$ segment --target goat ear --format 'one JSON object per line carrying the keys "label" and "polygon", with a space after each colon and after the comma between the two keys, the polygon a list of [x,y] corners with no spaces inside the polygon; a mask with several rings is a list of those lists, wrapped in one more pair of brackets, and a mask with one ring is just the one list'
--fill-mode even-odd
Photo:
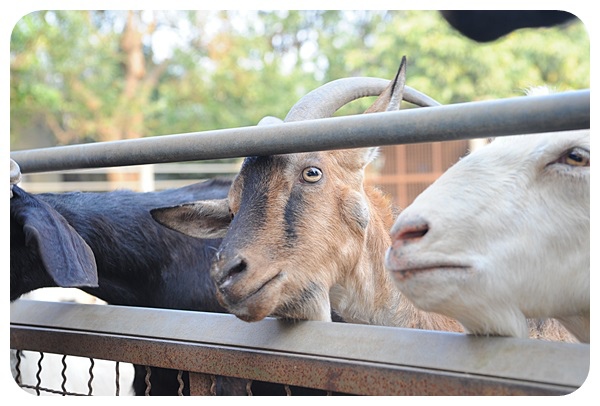
{"label": "goat ear", "polygon": [[[395,111],[399,110],[402,101],[405,86],[406,66],[406,58],[404,55],[395,78],[389,84],[375,101],[364,113],[365,114],[378,112]],[[350,159],[353,159],[363,168],[375,159],[378,155],[379,148],[367,148],[359,149],[348,153],[351,155]]]}
{"label": "goat ear", "polygon": [[378,157],[379,153],[379,147],[370,147],[366,148],[351,149],[332,151],[339,163],[343,166],[355,171],[362,170],[370,163]]}
{"label": "goat ear", "polygon": [[93,251],[81,236],[67,221],[64,217],[45,202],[29,194],[14,186],[13,191],[14,195],[11,201],[11,215],[22,226],[26,245],[36,250],[47,272],[59,287],[98,287],[98,281],[97,268]]}
{"label": "goat ear", "polygon": [[191,237],[207,239],[218,238],[224,237],[231,221],[231,215],[229,211],[228,199],[216,199],[212,200],[199,201],[171,207],[158,208],[150,211],[151,216],[159,223],[173,230],[178,231]]}
{"label": "goat ear", "polygon": [[363,164],[363,168],[376,159],[379,155],[379,148],[377,147],[370,147],[372,148],[368,148],[360,149],[357,151],[361,153],[360,156],[362,159]]}
{"label": "goat ear", "polygon": [[406,67],[406,58],[404,55],[401,62],[396,76],[370,107],[364,112],[366,114],[376,112],[395,111],[399,110],[402,102],[405,85]]}

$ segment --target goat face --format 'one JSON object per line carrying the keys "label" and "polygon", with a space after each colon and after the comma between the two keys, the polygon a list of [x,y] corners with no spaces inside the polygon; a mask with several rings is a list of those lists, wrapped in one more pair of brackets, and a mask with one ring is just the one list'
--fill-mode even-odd
{"label": "goat face", "polygon": [[499,138],[463,159],[453,166],[401,213],[392,229],[392,245],[387,254],[386,266],[392,273],[399,289],[422,310],[437,312],[458,319],[471,333],[526,336],[525,318],[552,317],[561,319],[571,315],[589,314],[590,228],[589,220],[590,178],[589,153],[590,153],[589,130]]}
{"label": "goat face", "polygon": [[328,320],[330,316],[329,289],[343,270],[356,263],[364,238],[364,232],[369,221],[369,211],[362,193],[362,174],[367,150],[358,150],[284,155],[247,158],[230,192],[229,201],[233,220],[221,246],[218,260],[215,264],[212,275],[219,289],[220,297],[227,308],[244,320],[259,320],[269,315],[291,318]]}
{"label": "goat face", "polygon": [[218,287],[218,297],[222,305],[242,319],[248,321],[260,320],[268,315],[297,319],[330,320],[329,290],[343,270],[356,262],[363,245],[364,235],[369,219],[369,208],[362,189],[363,169],[373,155],[370,149],[351,150],[250,157],[246,158],[231,188],[227,199],[197,202],[173,208],[153,210],[152,215],[158,222],[197,237],[224,236],[211,271],[212,276]]}
{"label": "goat face", "polygon": [[[331,320],[329,290],[338,280],[345,277],[344,270],[355,268],[364,249],[366,228],[372,221],[369,200],[363,188],[364,167],[373,159],[375,149],[362,149],[252,157],[246,158],[226,200],[193,203],[174,208],[159,209],[152,212],[153,217],[162,224],[196,237],[224,237],[212,271],[212,276],[217,285],[219,300],[230,311],[245,321],[256,321],[270,315],[285,318],[320,320]],[[368,112],[397,110],[406,93],[404,83],[405,62],[404,60],[394,81],[367,87],[362,79],[354,88],[345,87],[347,82],[337,81],[341,86],[331,91],[332,82],[310,93],[298,102],[287,116],[286,122],[327,117],[343,105],[359,97],[380,95]],[[428,105],[421,102],[409,100],[415,104]],[[313,103],[322,103],[324,107],[314,106]],[[325,113],[312,113],[322,109]]]}

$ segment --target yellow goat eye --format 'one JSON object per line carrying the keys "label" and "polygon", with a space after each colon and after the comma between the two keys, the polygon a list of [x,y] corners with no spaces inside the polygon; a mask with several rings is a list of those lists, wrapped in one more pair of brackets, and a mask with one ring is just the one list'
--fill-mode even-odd
{"label": "yellow goat eye", "polygon": [[311,183],[315,183],[319,181],[322,177],[323,175],[322,171],[318,168],[314,167],[308,167],[302,170],[302,179],[306,182]]}
{"label": "yellow goat eye", "polygon": [[568,151],[561,156],[556,162],[572,166],[577,166],[581,167],[590,166],[590,151],[580,147],[576,147]]}

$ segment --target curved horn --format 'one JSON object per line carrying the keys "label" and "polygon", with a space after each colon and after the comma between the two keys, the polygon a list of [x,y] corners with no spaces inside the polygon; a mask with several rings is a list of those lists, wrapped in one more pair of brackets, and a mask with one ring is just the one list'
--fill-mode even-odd
{"label": "curved horn", "polygon": [[265,116],[258,122],[257,126],[263,126],[270,125],[279,124],[283,123],[283,120],[273,116]]}
{"label": "curved horn", "polygon": [[[291,109],[287,115],[284,121],[289,122],[331,117],[338,109],[354,100],[364,97],[373,96],[379,96],[386,88],[389,84],[391,80],[369,77],[353,77],[351,78],[344,78],[332,81],[310,92],[299,100]],[[438,106],[441,104],[428,96],[408,86],[404,86],[404,91],[403,100],[422,107]]]}
{"label": "curved horn", "polygon": [[19,165],[11,158],[10,161],[10,188],[11,190],[10,195],[11,199],[13,195],[12,193],[13,185],[18,184],[21,180],[21,174]]}
{"label": "curved horn", "polygon": [[11,184],[15,184],[19,182],[21,178],[21,174],[19,165],[11,158],[10,161],[10,182]]}
{"label": "curved horn", "polygon": [[420,107],[430,107],[441,106],[442,104],[437,101],[429,96],[409,86],[405,86],[404,93],[404,100]]}

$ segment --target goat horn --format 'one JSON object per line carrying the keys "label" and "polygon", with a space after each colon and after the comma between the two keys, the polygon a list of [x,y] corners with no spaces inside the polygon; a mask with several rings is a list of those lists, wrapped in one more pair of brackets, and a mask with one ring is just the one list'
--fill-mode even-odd
{"label": "goat horn", "polygon": [[12,190],[13,186],[21,181],[21,174],[19,165],[11,158],[10,161],[10,188],[11,190],[10,195],[11,199],[13,195]]}
{"label": "goat horn", "polygon": [[257,126],[263,126],[270,125],[279,124],[283,123],[283,120],[273,116],[265,116],[258,122]]}
{"label": "goat horn", "polygon": [[19,182],[21,177],[21,174],[19,165],[11,158],[10,161],[10,182],[11,184],[15,184]]}
{"label": "goat horn", "polygon": [[[284,121],[289,122],[331,117],[338,109],[354,100],[364,97],[373,96],[379,96],[389,84],[391,80],[369,77],[353,77],[339,79],[325,84],[310,92],[299,100],[291,109],[287,115]],[[408,86],[405,86],[403,100],[422,107],[438,106],[441,104],[428,96]]]}
{"label": "goat horn", "polygon": [[364,113],[380,112],[387,111],[398,111],[402,102],[405,88],[406,64],[406,57],[403,56],[400,66],[395,77],[375,101]]}

